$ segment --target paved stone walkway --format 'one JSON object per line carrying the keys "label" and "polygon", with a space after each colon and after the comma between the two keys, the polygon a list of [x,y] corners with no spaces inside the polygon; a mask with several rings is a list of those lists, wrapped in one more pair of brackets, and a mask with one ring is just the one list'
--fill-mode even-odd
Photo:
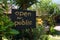
{"label": "paved stone walkway", "polygon": [[60,36],[55,35],[57,36],[55,36],[49,35],[49,40],[60,40]]}
{"label": "paved stone walkway", "polygon": [[55,30],[60,31],[60,26],[55,26],[54,28]]}

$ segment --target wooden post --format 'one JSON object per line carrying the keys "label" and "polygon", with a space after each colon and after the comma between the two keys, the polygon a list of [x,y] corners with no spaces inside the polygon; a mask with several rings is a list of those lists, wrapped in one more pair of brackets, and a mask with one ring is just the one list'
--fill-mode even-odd
{"label": "wooden post", "polygon": [[22,7],[23,10],[27,10],[27,4],[23,4]]}
{"label": "wooden post", "polygon": [[32,28],[31,27],[29,31],[30,33],[30,39],[28,40],[33,40]]}

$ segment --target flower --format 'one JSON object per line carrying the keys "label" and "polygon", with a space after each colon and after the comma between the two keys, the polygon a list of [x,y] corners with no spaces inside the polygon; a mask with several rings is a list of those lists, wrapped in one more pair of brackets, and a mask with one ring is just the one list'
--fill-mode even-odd
{"label": "flower", "polygon": [[37,18],[37,24],[42,25],[43,24],[43,20],[41,18]]}

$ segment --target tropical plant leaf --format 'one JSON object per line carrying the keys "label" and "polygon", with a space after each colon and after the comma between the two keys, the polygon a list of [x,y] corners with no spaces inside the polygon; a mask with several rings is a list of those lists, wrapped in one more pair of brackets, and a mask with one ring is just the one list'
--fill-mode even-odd
{"label": "tropical plant leaf", "polygon": [[14,29],[10,29],[9,33],[13,35],[19,34],[19,32]]}

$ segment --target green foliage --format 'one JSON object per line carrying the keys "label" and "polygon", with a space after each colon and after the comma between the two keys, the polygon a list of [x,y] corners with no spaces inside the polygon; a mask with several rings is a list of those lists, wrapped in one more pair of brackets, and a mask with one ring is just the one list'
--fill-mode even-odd
{"label": "green foliage", "polygon": [[[59,9],[57,5],[58,4],[52,3],[52,0],[41,0],[40,3],[35,4],[38,6],[35,6],[39,8],[36,10],[40,10],[38,12],[40,11],[40,15],[41,14],[45,16],[42,17],[44,21],[45,19],[48,23],[50,28],[49,29],[50,32],[54,33],[54,29],[53,29],[55,25],[55,20],[54,15],[55,17],[58,13],[59,15]],[[44,15],[45,13],[46,15]]]}
{"label": "green foliage", "polygon": [[54,30],[55,24],[56,26],[55,17],[58,15],[60,15],[60,11],[57,4],[53,3],[52,0],[40,0],[39,2],[29,8],[32,10],[37,10],[38,17],[39,15],[43,20],[47,22],[47,23],[44,24],[47,24],[48,22],[48,24],[50,28],[49,29],[49,33],[52,34],[56,34],[56,31]]}
{"label": "green foliage", "polygon": [[[37,28],[33,28],[33,29],[31,28],[31,30],[30,29],[25,29],[25,30],[23,30],[23,32],[20,31],[20,34],[19,34],[20,36],[23,35],[24,38],[24,40],[31,40],[32,39],[32,40],[48,40],[48,36],[46,34],[44,26],[41,26],[41,25],[37,25]],[[22,40],[22,37],[21,40]],[[21,33],[23,33],[21,34]]]}
{"label": "green foliage", "polygon": [[33,4],[37,2],[37,0],[14,0],[16,4],[21,8],[19,9],[23,9],[23,6],[27,8],[31,6]]}
{"label": "green foliage", "polygon": [[20,33],[18,31],[14,29],[10,29],[9,33],[15,35]]}
{"label": "green foliage", "polygon": [[44,26],[39,26],[41,27],[37,26],[38,28],[32,30],[34,30],[33,33],[34,40],[46,40],[47,37]]}
{"label": "green foliage", "polygon": [[[4,14],[5,10],[7,13],[8,8],[7,4],[7,0],[4,0],[4,1],[0,3],[0,7],[1,5],[0,10],[0,36],[3,36],[1,37],[9,35],[7,36],[9,36],[18,34],[19,32],[13,29],[12,28],[14,24],[7,15],[8,14]],[[0,40],[1,40],[1,39],[0,38]]]}

